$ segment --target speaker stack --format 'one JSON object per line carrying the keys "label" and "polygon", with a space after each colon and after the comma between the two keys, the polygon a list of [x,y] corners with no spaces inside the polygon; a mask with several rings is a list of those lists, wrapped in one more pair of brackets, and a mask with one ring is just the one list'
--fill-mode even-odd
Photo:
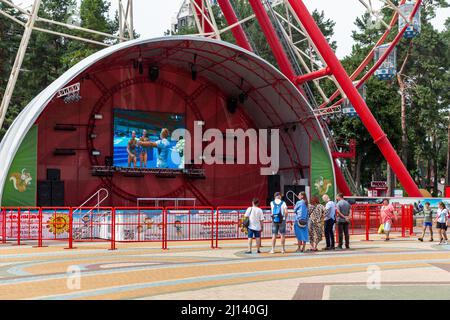
{"label": "speaker stack", "polygon": [[41,207],[64,206],[65,202],[64,181],[61,180],[61,173],[60,169],[47,169],[47,180],[42,181],[38,181],[37,186],[37,205]]}

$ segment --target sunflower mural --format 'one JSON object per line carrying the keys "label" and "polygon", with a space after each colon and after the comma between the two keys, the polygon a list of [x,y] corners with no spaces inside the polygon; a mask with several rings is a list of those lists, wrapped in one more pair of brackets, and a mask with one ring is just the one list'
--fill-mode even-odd
{"label": "sunflower mural", "polygon": [[47,220],[46,226],[49,232],[55,235],[58,235],[69,231],[69,215],[67,214],[55,214],[57,215],[52,215],[48,221]]}

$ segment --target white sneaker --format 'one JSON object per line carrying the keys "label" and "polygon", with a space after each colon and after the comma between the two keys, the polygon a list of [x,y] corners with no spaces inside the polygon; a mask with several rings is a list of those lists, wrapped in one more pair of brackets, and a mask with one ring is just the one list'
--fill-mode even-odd
{"label": "white sneaker", "polygon": [[282,250],[281,253],[284,254],[286,253],[285,250]]}
{"label": "white sneaker", "polygon": [[275,254],[275,251],[272,249],[270,252],[270,254]]}
{"label": "white sneaker", "polygon": [[449,243],[446,241],[444,241],[443,244],[446,245]]}

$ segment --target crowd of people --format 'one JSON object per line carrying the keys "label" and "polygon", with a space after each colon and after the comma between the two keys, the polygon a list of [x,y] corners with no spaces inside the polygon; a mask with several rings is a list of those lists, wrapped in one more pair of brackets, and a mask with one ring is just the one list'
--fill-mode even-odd
{"label": "crowd of people", "polygon": [[[294,222],[294,229],[298,244],[297,252],[304,252],[308,251],[313,252],[318,251],[318,245],[324,235],[326,240],[326,247],[322,250],[337,250],[350,249],[350,239],[349,235],[350,213],[351,205],[344,199],[343,194],[339,193],[336,198],[336,202],[333,202],[328,195],[324,195],[322,199],[325,205],[321,204],[319,198],[315,196],[311,198],[310,203],[305,192],[299,192],[298,199],[293,209],[295,217]],[[270,204],[271,208],[272,226],[272,244],[270,253],[275,253],[277,237],[279,234],[281,238],[281,253],[285,253],[286,223],[288,212],[287,204],[282,200],[282,196],[280,192],[274,193],[274,199]],[[247,209],[245,213],[246,222],[248,233],[248,249],[247,253],[252,254],[253,237],[256,239],[257,252],[260,253],[261,243],[261,236],[264,226],[264,216],[263,212],[259,206],[259,201],[256,197],[252,202],[252,206]],[[335,247],[334,228],[337,224],[338,234],[338,246]],[[307,241],[310,245],[310,249],[306,249]]]}
{"label": "crowd of people", "polygon": [[[324,236],[326,245],[322,250],[339,250],[350,249],[350,238],[349,233],[351,205],[344,198],[342,193],[337,194],[335,203],[327,194],[322,196],[323,205],[317,196],[312,196],[310,203],[305,192],[300,192],[294,208],[294,229],[298,244],[297,252],[313,252],[318,251],[318,245]],[[428,229],[430,233],[430,241],[433,241],[433,221],[438,231],[440,240],[439,244],[446,245],[448,240],[446,232],[447,226],[450,221],[450,213],[443,202],[439,203],[435,214],[427,201],[423,210],[424,219],[422,236],[417,239],[422,242]],[[275,192],[274,199],[270,204],[272,223],[272,243],[270,253],[275,253],[277,235],[281,236],[281,253],[285,253],[286,225],[288,210],[287,204],[282,199],[281,192]],[[248,235],[248,254],[252,253],[253,238],[256,239],[257,252],[260,253],[261,243],[261,236],[264,226],[264,215],[259,205],[259,200],[254,198],[251,206],[245,211],[245,217],[248,221],[247,225]],[[380,228],[385,236],[384,240],[389,242],[391,229],[398,217],[395,208],[388,199],[384,199],[380,208]],[[335,246],[335,227],[338,232],[338,244]],[[306,249],[307,241],[310,245],[310,249]]]}

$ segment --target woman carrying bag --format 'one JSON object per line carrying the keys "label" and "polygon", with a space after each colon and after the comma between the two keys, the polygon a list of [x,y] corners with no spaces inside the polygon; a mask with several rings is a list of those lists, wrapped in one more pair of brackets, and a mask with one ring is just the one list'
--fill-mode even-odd
{"label": "woman carrying bag", "polygon": [[307,197],[305,192],[300,192],[298,197],[300,200],[296,203],[294,208],[295,218],[294,230],[297,238],[298,244],[298,248],[296,252],[305,252],[306,243],[309,239],[308,224],[308,202]]}

